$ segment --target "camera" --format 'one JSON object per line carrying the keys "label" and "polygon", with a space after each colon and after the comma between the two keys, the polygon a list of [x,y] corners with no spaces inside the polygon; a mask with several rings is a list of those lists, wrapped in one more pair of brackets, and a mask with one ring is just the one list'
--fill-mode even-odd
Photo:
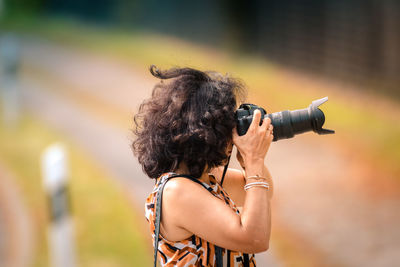
{"label": "camera", "polygon": [[[321,135],[326,134],[332,134],[336,132],[329,129],[324,129],[322,128],[325,121],[325,116],[323,112],[319,107],[322,104],[328,100],[328,96],[320,99],[313,101],[308,108],[291,111],[287,110],[269,114],[263,108],[253,104],[243,104],[235,111],[235,118],[237,125],[237,131],[239,136],[246,134],[247,131],[253,119],[253,114],[256,109],[260,110],[262,115],[261,118],[269,117],[271,119],[271,123],[274,127],[274,136],[273,141],[291,138],[298,134],[310,131],[313,131]],[[262,119],[259,124],[262,125]]]}

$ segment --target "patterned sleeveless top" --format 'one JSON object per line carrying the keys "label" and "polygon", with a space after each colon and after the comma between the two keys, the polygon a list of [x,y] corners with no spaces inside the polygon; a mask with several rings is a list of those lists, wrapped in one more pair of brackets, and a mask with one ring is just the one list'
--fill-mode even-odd
{"label": "patterned sleeveless top", "polygon": [[[166,239],[160,234],[158,248],[158,257],[162,266],[172,266],[187,267],[198,266],[203,267],[216,266],[215,246],[207,241],[195,235],[183,240],[173,242]],[[147,198],[145,206],[145,214],[146,218],[149,223],[153,242],[154,245],[155,229],[155,210],[156,194],[161,180],[174,174],[176,174],[171,172],[161,175],[153,190]],[[205,188],[212,194],[223,201],[233,209],[239,215],[239,210],[224,190],[216,180],[214,176],[210,175],[210,184],[201,182]],[[223,249],[223,266],[232,267],[240,267],[244,266],[244,258],[243,253]],[[254,254],[249,256],[249,266],[256,266]],[[173,179],[187,179],[178,177]]]}

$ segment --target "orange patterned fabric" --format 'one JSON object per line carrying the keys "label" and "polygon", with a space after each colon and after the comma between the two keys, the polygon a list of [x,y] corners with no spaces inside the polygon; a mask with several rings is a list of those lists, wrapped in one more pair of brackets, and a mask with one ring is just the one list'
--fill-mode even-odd
{"label": "orange patterned fabric", "polygon": [[[158,258],[162,266],[177,266],[181,267],[204,266],[216,266],[215,246],[207,241],[195,235],[178,242],[172,242],[166,239],[160,234],[158,248]],[[146,218],[149,223],[153,241],[154,244],[155,226],[155,210],[156,194],[161,180],[174,174],[173,172],[162,174],[153,190],[147,198],[145,206],[145,214]],[[222,200],[228,205],[239,215],[239,211],[234,203],[216,180],[214,176],[210,175],[210,184],[202,183],[207,190],[216,197]],[[234,267],[244,266],[243,264],[244,260],[243,253],[223,249],[223,266]],[[250,266],[256,266],[254,254],[249,256]],[[176,179],[186,179],[184,178],[173,178]]]}

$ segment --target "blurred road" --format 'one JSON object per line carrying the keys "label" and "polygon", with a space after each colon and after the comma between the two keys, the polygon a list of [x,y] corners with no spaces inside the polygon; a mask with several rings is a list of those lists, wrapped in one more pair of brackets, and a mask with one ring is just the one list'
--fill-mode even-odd
{"label": "blurred road", "polygon": [[21,267],[30,266],[32,262],[34,250],[34,228],[31,224],[35,221],[31,219],[30,215],[23,202],[23,198],[18,189],[18,186],[12,181],[16,181],[0,162],[0,266],[9,267]]}
{"label": "blurred road", "polygon": [[[272,145],[266,162],[275,178],[275,193],[273,205],[273,222],[275,227],[295,233],[303,242],[298,246],[305,251],[313,251],[320,260],[318,265],[341,266],[396,266],[400,261],[400,229],[399,196],[396,192],[381,194],[374,193],[391,188],[390,182],[381,184],[385,177],[375,177],[380,174],[371,166],[367,168],[355,158],[345,152],[347,148],[337,147],[327,144],[332,137],[308,134],[289,140],[280,141]],[[151,189],[153,184],[142,172],[130,150],[130,136],[129,129],[119,128],[107,118],[97,114],[89,106],[98,105],[97,110],[112,110],[129,121],[131,114],[150,92],[156,80],[139,68],[135,68],[53,44],[31,39],[25,39],[23,47],[24,68],[22,74],[22,91],[24,106],[30,111],[69,136],[76,142],[90,152],[129,192],[133,200],[142,211],[145,197]],[[260,266],[280,266],[284,264],[278,258],[285,258],[284,252],[276,250],[273,243],[271,250],[257,258]],[[88,100],[87,106],[81,102],[82,99]]]}

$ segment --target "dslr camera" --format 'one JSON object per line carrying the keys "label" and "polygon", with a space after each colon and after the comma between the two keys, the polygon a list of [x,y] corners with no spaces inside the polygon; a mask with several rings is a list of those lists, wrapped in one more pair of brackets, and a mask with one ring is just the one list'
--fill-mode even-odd
{"label": "dslr camera", "polygon": [[[268,117],[271,119],[271,123],[274,127],[274,136],[273,141],[291,138],[298,134],[310,131],[313,131],[321,135],[326,134],[334,134],[333,130],[322,128],[325,121],[325,116],[323,111],[318,107],[329,99],[325,96],[324,98],[313,101],[308,108],[291,111],[287,110],[269,114],[263,108],[253,104],[243,104],[236,110],[235,115],[237,126],[237,131],[239,136],[246,134],[247,131],[253,119],[253,114],[256,109],[260,110],[262,115],[261,119]],[[262,125],[262,119],[259,124]]]}

